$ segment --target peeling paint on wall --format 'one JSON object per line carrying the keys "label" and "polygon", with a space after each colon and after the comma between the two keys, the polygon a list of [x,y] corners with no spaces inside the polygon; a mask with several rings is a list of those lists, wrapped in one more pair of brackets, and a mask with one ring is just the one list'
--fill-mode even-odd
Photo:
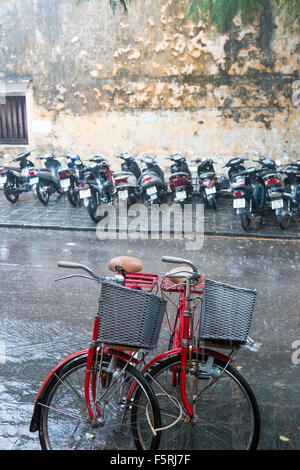
{"label": "peeling paint on wall", "polygon": [[[299,116],[298,107],[292,103],[293,83],[299,78],[299,30],[296,26],[286,29],[279,23],[275,24],[268,11],[257,17],[254,25],[243,27],[238,17],[232,30],[223,35],[201,24],[196,25],[186,20],[179,0],[159,0],[136,3],[127,16],[112,15],[108,2],[99,6],[99,0],[90,0],[77,8],[71,0],[23,0],[0,1],[2,15],[0,19],[0,79],[28,75],[32,77],[30,121],[43,119],[52,120],[52,131],[43,138],[31,129],[30,144],[42,149],[51,147],[61,152],[76,151],[87,157],[101,152],[115,163],[113,156],[126,149],[138,152],[163,153],[177,151],[204,155],[213,154],[220,162],[256,149],[271,156],[286,155],[293,159],[298,150],[298,132]],[[145,112],[153,118],[143,122]]]}

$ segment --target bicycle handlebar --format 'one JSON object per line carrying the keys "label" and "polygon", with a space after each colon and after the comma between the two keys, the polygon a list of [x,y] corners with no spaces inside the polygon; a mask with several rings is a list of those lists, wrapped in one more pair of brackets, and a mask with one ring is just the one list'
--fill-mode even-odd
{"label": "bicycle handlebar", "polygon": [[194,264],[188,260],[180,258],[169,256],[163,256],[162,259],[163,262],[176,263],[176,264],[179,263],[185,264],[191,267],[193,271],[193,272],[198,274],[198,270]]}
{"label": "bicycle handlebar", "polygon": [[87,267],[81,264],[71,262],[59,261],[58,263],[58,267],[76,269],[82,269],[88,272],[93,278],[98,279],[99,279],[99,276],[98,276],[94,273]]}

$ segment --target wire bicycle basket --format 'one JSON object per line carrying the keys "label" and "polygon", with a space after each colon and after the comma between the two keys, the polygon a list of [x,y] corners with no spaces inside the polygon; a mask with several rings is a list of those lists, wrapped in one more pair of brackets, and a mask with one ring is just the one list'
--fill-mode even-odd
{"label": "wire bicycle basket", "polygon": [[199,339],[208,342],[216,344],[238,347],[246,343],[254,311],[254,307],[257,291],[233,286],[207,279],[205,279],[201,310],[201,314],[199,332]]}
{"label": "wire bicycle basket", "polygon": [[128,348],[147,349],[154,349],[157,345],[159,335],[166,307],[166,301],[151,292],[146,292],[142,290],[138,290],[107,282],[101,282],[100,312],[100,322],[98,336],[98,341],[111,345],[124,346]]}

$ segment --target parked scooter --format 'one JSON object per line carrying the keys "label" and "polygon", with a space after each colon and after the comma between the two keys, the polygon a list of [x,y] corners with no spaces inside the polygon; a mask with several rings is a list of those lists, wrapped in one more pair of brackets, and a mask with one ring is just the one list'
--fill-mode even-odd
{"label": "parked scooter", "polygon": [[44,205],[48,204],[50,196],[56,192],[63,194],[61,187],[60,181],[58,177],[58,172],[61,168],[61,164],[54,154],[50,153],[36,158],[45,162],[45,168],[34,169],[35,175],[39,180],[36,186],[36,194],[38,198]]}
{"label": "parked scooter", "polygon": [[300,211],[300,161],[289,164],[285,165],[279,172],[284,176],[284,190],[291,195],[291,204],[290,208],[293,216]]}
{"label": "parked scooter", "polygon": [[191,173],[188,167],[188,165],[185,159],[181,154],[175,154],[168,157],[172,162],[174,162],[171,166],[171,174],[169,180],[169,184],[172,195],[174,201],[180,203],[181,206],[186,202],[192,201],[193,189],[191,177]]}
{"label": "parked scooter", "polygon": [[[256,198],[253,197],[254,192],[257,193],[259,186],[254,190],[257,182],[256,179],[256,168],[252,167],[246,170],[245,163],[248,159],[242,158],[233,158],[227,162],[223,168],[228,168],[228,175],[232,193],[233,203],[233,207],[238,215],[240,216],[242,226],[245,231],[249,231],[251,217],[255,211],[262,209],[265,200],[263,200],[256,204]],[[263,188],[260,184],[262,195],[263,193]],[[258,195],[257,202],[261,199]]]}
{"label": "parked scooter", "polygon": [[3,191],[5,196],[7,200],[13,204],[17,202],[21,193],[33,191],[36,186],[38,179],[35,174],[34,170],[34,164],[27,158],[32,154],[33,150],[32,151],[20,153],[14,158],[9,163],[15,162],[19,162],[19,167],[15,167],[5,166],[0,168],[0,173],[1,181],[0,181],[3,185]]}
{"label": "parked scooter", "polygon": [[138,181],[138,187],[140,188],[140,192],[141,196],[148,204],[159,203],[159,204],[165,202],[167,198],[167,184],[165,181],[164,173],[153,158],[149,156],[145,156],[145,157],[139,160],[147,166],[143,168],[141,176]]}
{"label": "parked scooter", "polygon": [[97,223],[101,220],[102,217],[97,215],[97,208],[102,204],[111,204],[114,190],[114,185],[111,170],[103,157],[96,156],[88,160],[92,163],[84,169],[83,181],[85,182],[80,183],[80,189],[79,193],[80,197],[84,201],[84,205],[87,209],[92,220]]}
{"label": "parked scooter", "polygon": [[255,167],[248,167],[238,173],[233,173],[231,183],[233,202],[233,207],[238,215],[240,216],[242,226],[245,231],[248,231],[250,227],[251,218],[257,215],[261,215],[265,207],[264,185],[258,175],[262,169]]}
{"label": "parked scooter", "polygon": [[83,180],[85,166],[80,159],[79,155],[75,154],[66,154],[67,164],[67,168],[59,170],[58,175],[60,182],[62,190],[66,193],[68,200],[73,206],[81,206],[81,200],[79,196],[79,192],[80,184]]}
{"label": "parked scooter", "polygon": [[198,174],[199,186],[199,192],[200,196],[205,203],[210,207],[216,210],[216,201],[221,185],[216,175],[214,167],[214,163],[212,159],[207,159],[203,160],[200,158],[196,158],[198,159],[192,160],[197,163],[198,168],[197,170]]}
{"label": "parked scooter", "polygon": [[261,165],[261,171],[258,173],[263,182],[265,191],[265,206],[275,211],[276,216],[279,226],[284,230],[289,227],[291,219],[291,202],[292,198],[290,193],[286,192],[283,187],[279,171],[278,171],[276,163],[270,158],[261,158],[255,161]]}
{"label": "parked scooter", "polygon": [[119,201],[126,201],[129,206],[137,202],[139,197],[139,189],[137,183],[141,175],[141,171],[137,163],[132,154],[126,152],[118,156],[122,160],[121,167],[122,171],[113,175],[115,187],[116,194]]}

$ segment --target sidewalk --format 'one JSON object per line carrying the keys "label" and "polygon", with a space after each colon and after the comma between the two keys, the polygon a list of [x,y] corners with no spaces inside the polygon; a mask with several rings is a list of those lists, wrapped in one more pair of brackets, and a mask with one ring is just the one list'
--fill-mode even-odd
{"label": "sidewalk", "polygon": [[[0,227],[31,228],[41,228],[58,230],[96,231],[96,225],[92,220],[84,207],[75,208],[68,201],[65,195],[61,196],[55,195],[51,196],[47,206],[43,206],[33,193],[25,193],[20,195],[19,201],[15,204],[10,204],[6,199],[2,191],[0,191]],[[204,207],[204,231],[205,235],[274,238],[283,239],[296,239],[300,238],[300,214],[293,219],[288,230],[283,231],[279,226],[273,213],[268,213],[264,218],[258,217],[252,220],[251,225],[251,230],[247,233],[242,229],[239,217],[232,208],[232,198],[224,197],[217,200],[217,211]],[[147,221],[144,222],[142,231],[147,231]],[[201,201],[197,200],[196,204]]]}

